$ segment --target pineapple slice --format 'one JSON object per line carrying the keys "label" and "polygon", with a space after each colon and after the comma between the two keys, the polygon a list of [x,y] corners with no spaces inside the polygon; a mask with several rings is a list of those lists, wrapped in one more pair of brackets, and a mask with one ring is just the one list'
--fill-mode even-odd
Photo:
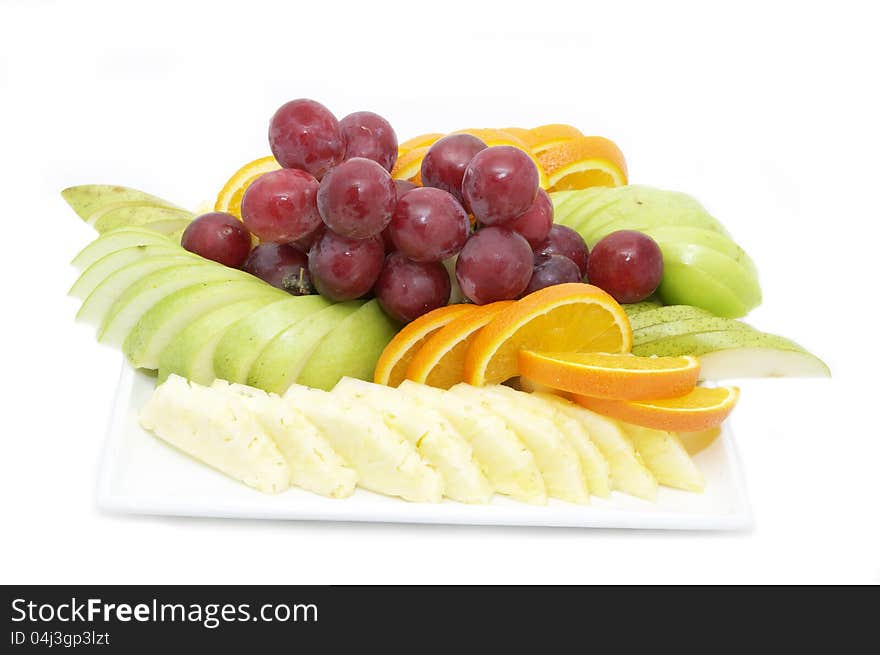
{"label": "pineapple slice", "polygon": [[423,461],[411,443],[398,433],[388,428],[380,415],[362,404],[343,402],[337,397],[326,391],[293,384],[282,397],[299,410],[320,430],[336,452],[340,454],[358,474],[360,485],[369,490],[418,502],[439,502],[444,494],[444,483],[439,473]]}
{"label": "pineapple slice", "polygon": [[547,499],[544,480],[532,454],[509,428],[504,421],[472,399],[455,396],[444,390],[406,380],[396,389],[412,401],[417,411],[432,409],[438,412],[448,420],[470,444],[483,472],[498,493],[532,504],[545,504]]}
{"label": "pineapple slice", "polygon": [[677,435],[665,431],[652,429],[620,422],[623,430],[630,438],[651,472],[660,484],[690,491],[702,491],[705,486],[705,481]]}
{"label": "pineapple slice", "polygon": [[324,496],[335,498],[348,497],[353,493],[357,484],[357,475],[334,450],[314,425],[309,422],[303,414],[274,394],[269,394],[259,389],[239,384],[230,384],[223,380],[215,380],[212,387],[220,393],[231,394],[244,400],[267,432],[274,440],[288,463],[291,475],[291,484]]}
{"label": "pineapple slice", "polygon": [[589,502],[589,490],[577,452],[551,420],[534,414],[504,395],[489,391],[487,387],[475,387],[461,382],[449,390],[460,397],[473,398],[486,409],[501,417],[533,453],[539,468],[544,478],[549,495],[566,501],[585,504]]}
{"label": "pineapple slice", "polygon": [[364,403],[382,416],[389,428],[400,433],[414,445],[423,459],[436,468],[443,477],[445,484],[445,493],[450,499],[467,503],[489,503],[494,490],[484,475],[474,457],[471,446],[442,415],[429,407],[418,407],[407,397],[390,387],[344,376],[330,392],[345,401],[355,404]]}
{"label": "pineapple slice", "polygon": [[229,476],[265,493],[276,493],[289,488],[291,474],[287,462],[272,438],[268,435],[241,398],[219,393],[207,387],[189,383],[183,378],[172,374],[163,384],[158,386],[140,414],[140,421],[142,426],[173,446]]}
{"label": "pineapple slice", "polygon": [[657,491],[657,481],[645,465],[631,442],[615,422],[553,394],[537,393],[536,396],[543,398],[554,404],[563,413],[581,422],[586,428],[592,440],[603,454],[610,467],[612,486],[616,489],[634,496],[648,500],[655,500]]}
{"label": "pineapple slice", "polygon": [[580,422],[560,411],[556,405],[532,394],[519,391],[503,385],[486,387],[487,390],[505,395],[515,402],[522,403],[528,410],[552,420],[557,427],[574,447],[578,453],[588,485],[591,494],[602,497],[608,497],[611,491],[610,470],[608,463],[591,438],[585,426]]}

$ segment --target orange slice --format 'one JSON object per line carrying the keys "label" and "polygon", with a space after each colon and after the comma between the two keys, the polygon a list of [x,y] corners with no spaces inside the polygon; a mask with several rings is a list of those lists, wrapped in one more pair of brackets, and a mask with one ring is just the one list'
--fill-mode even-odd
{"label": "orange slice", "polygon": [[582,132],[573,126],[565,124],[549,124],[536,127],[526,131],[526,135],[521,137],[536,155],[552,147],[576,138],[583,137]]}
{"label": "orange slice", "polygon": [[627,169],[623,154],[614,142],[599,136],[587,136],[569,140],[550,147],[538,154],[538,158],[547,174],[551,190],[577,190],[597,186],[622,186],[627,184]]}
{"label": "orange slice", "polygon": [[600,414],[619,420],[649,428],[677,432],[694,432],[706,430],[720,425],[732,411],[738,399],[739,391],[737,387],[718,387],[714,388],[698,387],[686,395],[663,400],[633,401],[604,399],[578,395],[572,396],[577,403]]}
{"label": "orange slice", "polygon": [[280,166],[273,156],[258,159],[248,163],[233,174],[220,191],[215,202],[214,211],[227,212],[241,219],[241,201],[246,190],[257,178],[267,172],[278,170]]}
{"label": "orange slice", "polygon": [[641,357],[628,354],[535,352],[524,350],[519,352],[518,360],[520,375],[541,384],[568,392],[603,398],[638,400],[671,398],[689,393],[696,385],[700,368],[698,359],[691,356],[669,357]]}
{"label": "orange slice", "polygon": [[706,430],[695,432],[680,432],[676,434],[684,446],[689,455],[693,456],[704,450],[713,443],[721,433],[720,427],[714,427]]}
{"label": "orange slice", "polygon": [[378,359],[374,374],[374,382],[390,386],[396,387],[405,379],[404,375],[410,362],[422,345],[429,337],[455,319],[474,310],[476,306],[464,304],[456,304],[438,308],[421,316],[404,327],[387,345]]}
{"label": "orange slice", "polygon": [[392,178],[411,181],[420,185],[420,170],[422,161],[430,146],[422,146],[409,151],[399,157],[394,166],[391,172]]}
{"label": "orange slice", "polygon": [[535,164],[539,174],[539,183],[541,188],[545,189],[549,188],[549,179],[541,163],[532,151],[530,147],[521,139],[508,131],[492,128],[470,128],[463,130],[458,130],[452,134],[459,134],[464,133],[472,135],[478,138],[491,147],[505,145],[516,147],[524,151]]}
{"label": "orange slice", "polygon": [[417,148],[428,147],[437,141],[445,135],[441,133],[429,133],[420,135],[403,142],[398,145],[398,157],[402,156],[408,152]]}
{"label": "orange slice", "polygon": [[465,381],[473,385],[500,383],[519,374],[518,353],[522,349],[557,352],[629,352],[632,345],[632,332],[626,313],[609,294],[595,286],[581,283],[567,283],[547,287],[532,293],[501,311],[475,338],[468,349],[465,359]]}
{"label": "orange slice", "polygon": [[428,338],[410,362],[406,370],[406,378],[431,386],[447,389],[464,380],[464,361],[468,347],[479,331],[486,325],[503,309],[513,304],[514,301],[500,301],[482,306],[474,306],[474,311],[461,315]]}
{"label": "orange slice", "polygon": [[530,130],[524,128],[514,127],[505,127],[500,130],[512,135],[522,141],[527,145],[529,145],[527,140],[529,137]]}

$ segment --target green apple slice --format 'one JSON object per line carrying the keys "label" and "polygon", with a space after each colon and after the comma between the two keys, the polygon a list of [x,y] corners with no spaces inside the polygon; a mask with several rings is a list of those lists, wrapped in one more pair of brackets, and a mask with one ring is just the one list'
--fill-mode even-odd
{"label": "green apple slice", "polygon": [[757,270],[754,263],[745,251],[728,236],[709,229],[682,225],[665,225],[642,230],[660,244],[667,243],[696,244],[716,251],[734,260],[743,266],[753,275],[757,277]]}
{"label": "green apple slice", "polygon": [[94,214],[99,211],[110,206],[123,206],[127,204],[150,205],[179,209],[174,204],[157,197],[132,188],[115,185],[82,185],[68,188],[61,192],[62,197],[81,218],[89,223],[94,222]]}
{"label": "green apple slice", "polygon": [[503,420],[473,400],[453,395],[447,391],[406,380],[396,390],[407,396],[417,409],[426,408],[440,412],[471,445],[483,472],[497,492],[527,503],[546,504],[547,496],[544,480],[532,454]]}
{"label": "green apple slice", "polygon": [[161,300],[178,290],[194,285],[217,281],[234,280],[254,280],[251,276],[238,270],[229,268],[208,260],[188,261],[175,266],[154,271],[140,279],[125,290],[109,309],[98,330],[98,340],[102,343],[116,346],[121,345],[134,326],[147,311]]}
{"label": "green apple slice", "polygon": [[696,492],[701,492],[705,486],[705,480],[678,437],[668,432],[622,423],[621,427],[633,443],[648,468],[659,483],[664,486]]}
{"label": "green apple slice", "polygon": [[754,330],[751,326],[740,321],[710,315],[651,325],[633,331],[633,346],[645,344],[668,337],[685,334],[718,331]]}
{"label": "green apple slice", "polygon": [[140,317],[123,342],[122,350],[134,368],[157,369],[162,351],[177,334],[192,322],[213,309],[241,300],[251,299],[266,294],[282,300],[287,294],[256,279],[246,279],[214,282],[203,282],[183,288],[168,295],[151,307]]}
{"label": "green apple slice", "polygon": [[[67,294],[80,299],[86,299],[96,287],[112,273],[129,264],[142,259],[164,255],[179,255],[187,253],[180,248],[169,243],[158,245],[138,245],[114,251],[96,261],[84,270]],[[190,255],[194,260],[197,255]]]}
{"label": "green apple slice", "polygon": [[181,221],[190,222],[195,215],[185,210],[153,205],[124,205],[109,208],[96,212],[96,218],[92,226],[100,233],[126,226],[139,226],[160,221]]}
{"label": "green apple slice", "polygon": [[288,327],[314,313],[329,306],[330,302],[316,295],[309,296],[292,296],[262,308],[228,327],[218,342],[213,357],[213,366],[216,377],[232,382],[245,383],[252,364],[273,338]]}
{"label": "green apple slice", "polygon": [[[171,239],[173,235],[179,232],[182,233],[191,222],[191,219],[171,219],[167,220],[160,220],[144,223],[141,227],[148,229],[163,235]],[[181,244],[178,238],[176,245]]]}
{"label": "green apple slice", "polygon": [[665,303],[675,305],[688,304],[700,307],[715,315],[732,318],[741,317],[748,313],[755,305],[747,302],[720,278],[690,264],[682,264],[675,262],[664,263],[664,272],[658,293]]}
{"label": "green apple slice", "polygon": [[78,320],[99,326],[105,318],[111,307],[125,291],[139,280],[153,272],[174,266],[193,262],[193,256],[188,252],[181,250],[178,254],[158,256],[141,259],[124,266],[112,273],[93,290],[85,300],[76,316]]}
{"label": "green apple slice", "polygon": [[562,224],[575,229],[597,211],[617,201],[619,194],[613,189],[601,187],[594,187],[583,190],[555,192],[551,196],[554,208],[554,222]]}
{"label": "green apple slice", "polygon": [[275,393],[281,394],[296,381],[303,367],[321,339],[348,316],[361,307],[363,303],[359,301],[334,304],[319,310],[294,323],[273,338],[254,361],[248,373],[247,381],[249,385]]}
{"label": "green apple slice", "polygon": [[489,502],[493,493],[493,489],[479,467],[470,445],[442,415],[432,409],[423,407],[416,408],[405,395],[390,387],[352,378],[342,378],[333,389],[331,393],[346,402],[354,404],[366,404],[381,416],[390,429],[397,431],[412,443],[423,459],[437,470],[443,476],[446,497],[459,502],[480,504]]}
{"label": "green apple slice", "polygon": [[704,380],[715,380],[735,378],[774,377],[826,377],[831,374],[826,364],[791,340],[778,336],[750,330],[733,330],[686,334],[669,337],[633,347],[633,354],[645,356],[670,356],[691,355],[699,357],[701,366],[700,377]]}
{"label": "green apple slice", "polygon": [[376,363],[384,348],[400,328],[379,306],[378,301],[374,299],[369,301],[345,318],[320,341],[304,365],[297,379],[299,384],[326,390],[331,390],[342,377],[347,376],[362,379],[372,379]]}
{"label": "green apple slice", "polygon": [[197,383],[205,385],[211,384],[216,378],[213,365],[214,354],[217,344],[228,327],[242,319],[256,312],[267,305],[285,300],[287,296],[280,298],[274,294],[267,293],[247,300],[238,301],[210,311],[192,322],[172,339],[160,354],[158,376],[160,383],[172,374],[180,375]]}
{"label": "green apple slice", "polygon": [[387,426],[379,415],[363,404],[345,403],[328,392],[295,384],[285,393],[284,399],[305,415],[322,433],[334,449],[358,474],[360,486],[375,492],[403,498],[415,502],[441,502],[444,491],[443,479],[437,471],[422,460],[412,444],[401,435]]}
{"label": "green apple slice", "polygon": [[538,393],[536,395],[556,405],[559,409],[585,426],[592,440],[602,453],[609,465],[613,488],[628,494],[648,500],[655,500],[657,491],[657,480],[645,465],[643,459],[634,446],[616,422],[577,405],[554,394]]}
{"label": "green apple slice", "polygon": [[508,426],[532,452],[545,481],[548,494],[552,497],[571,502],[584,504],[589,503],[589,490],[577,452],[557,427],[549,419],[534,414],[518,403],[501,394],[493,392],[490,387],[474,387],[461,382],[450,389],[451,394],[472,398],[504,420]]}
{"label": "green apple slice", "polygon": [[89,244],[78,253],[71,262],[71,265],[80,270],[84,270],[100,259],[117,250],[142,245],[173,245],[166,236],[156,233],[155,231],[138,227],[139,228],[124,228],[103,234]]}

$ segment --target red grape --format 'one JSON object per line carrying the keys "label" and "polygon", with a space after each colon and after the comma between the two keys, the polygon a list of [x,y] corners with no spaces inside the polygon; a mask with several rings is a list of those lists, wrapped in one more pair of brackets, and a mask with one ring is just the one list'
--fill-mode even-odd
{"label": "red grape", "polygon": [[387,120],[374,113],[366,111],[361,111],[350,114],[339,121],[341,133],[346,144],[345,159],[361,157],[375,161],[388,171],[391,171],[398,156],[398,143],[396,134]]}
{"label": "red grape", "polygon": [[271,118],[269,130],[269,141],[272,153],[283,168],[298,168],[308,172],[320,180],[326,172],[344,159],[345,143],[340,130],[338,121],[328,109],[316,101],[305,99],[297,99],[282,105]]}
{"label": "red grape", "polygon": [[469,239],[460,253],[456,265],[456,278],[465,296],[475,303],[480,305],[500,300],[514,299],[522,293],[530,281],[533,268],[533,253],[524,237],[506,228],[500,227],[488,227],[479,230]]}
{"label": "red grape", "polygon": [[650,296],[660,284],[663,272],[663,262],[662,253],[657,243],[649,236],[640,232],[629,230],[620,230],[605,236],[594,247],[589,260],[588,275],[589,282],[603,289],[621,303],[630,303],[639,302]]}
{"label": "red grape", "polygon": [[323,235],[326,230],[326,226],[322,221],[316,229],[302,238],[294,240],[290,244],[305,253],[308,253],[313,244]]}
{"label": "red grape", "polygon": [[545,239],[534,248],[537,259],[557,254],[565,256],[572,260],[578,267],[582,277],[586,275],[589,257],[589,250],[584,240],[578,232],[566,226],[554,224]]}
{"label": "red grape", "polygon": [[221,212],[213,212],[196,217],[186,228],[181,239],[181,247],[203,257],[233,268],[240,268],[247,257],[251,247],[251,235],[247,228],[233,215]]}
{"label": "red grape", "polygon": [[461,203],[462,193],[461,188],[463,175],[469,163],[477,153],[487,148],[486,144],[478,138],[468,134],[456,134],[441,138],[430,147],[422,161],[420,172],[422,185],[441,189],[450,193]]}
{"label": "red grape", "polygon": [[408,180],[396,179],[394,181],[398,199],[406,192],[420,187],[416,184]]}
{"label": "red grape", "polygon": [[535,200],[539,182],[539,175],[535,165],[525,152],[513,146],[494,146],[481,151],[473,158],[466,168],[462,182],[462,194],[466,205],[482,225],[499,225],[510,221],[528,210]]}
{"label": "red grape", "polygon": [[296,169],[281,169],[263,174],[248,187],[243,196],[241,206],[242,220],[246,227],[262,241],[285,243],[306,237],[322,224],[316,201],[319,184],[315,178],[307,172]]}
{"label": "red grape", "polygon": [[381,272],[384,259],[384,251],[380,236],[359,240],[348,238],[327,230],[312,247],[309,253],[309,271],[312,282],[321,295],[333,301],[351,300],[362,296],[370,290]]}
{"label": "red grape", "polygon": [[415,262],[439,262],[459,252],[467,240],[470,229],[468,216],[457,200],[447,192],[436,188],[422,187],[405,193],[399,200],[392,219],[388,227],[390,236],[397,249]]}
{"label": "red grape", "polygon": [[255,247],[245,261],[243,269],[247,272],[278,288],[295,295],[308,295],[314,293],[314,288],[311,283],[308,271],[308,258],[304,252],[288,244],[268,243],[262,243]]}
{"label": "red grape", "polygon": [[396,187],[388,172],[375,162],[364,158],[356,158],[347,160],[330,171],[321,182],[317,197],[318,210],[327,226],[340,235],[355,239],[361,239],[378,235],[389,224],[397,202]]}
{"label": "red grape", "polygon": [[535,200],[529,209],[504,225],[525,237],[533,248],[542,242],[548,235],[553,223],[553,206],[549,196],[544,190],[539,188]]}
{"label": "red grape", "polygon": [[383,270],[375,286],[375,292],[379,302],[385,312],[397,320],[407,323],[432,310],[447,304],[451,293],[451,284],[447,270],[441,263],[433,262],[418,263],[406,258],[401,252],[395,252],[387,256]]}
{"label": "red grape", "polygon": [[543,288],[559,284],[573,282],[580,282],[582,277],[576,264],[570,259],[562,255],[552,255],[536,263],[528,285],[523,296]]}

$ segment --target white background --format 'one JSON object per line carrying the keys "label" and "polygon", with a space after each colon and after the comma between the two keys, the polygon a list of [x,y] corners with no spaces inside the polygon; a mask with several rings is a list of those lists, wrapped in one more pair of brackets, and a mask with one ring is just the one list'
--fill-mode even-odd
{"label": "white background", "polygon": [[[0,439],[0,582],[203,583],[880,582],[880,432],[877,419],[877,325],[880,117],[877,89],[880,51],[869,3],[602,3],[370,2],[319,2],[107,3],[1,0],[0,10],[0,183],[3,189],[2,404]],[[791,337],[823,356],[834,370],[834,380],[744,382],[734,421],[758,524],[750,534],[718,534],[288,523],[123,517],[101,514],[94,506],[96,466],[121,359],[117,352],[98,346],[90,329],[72,323],[76,305],[64,295],[75,274],[66,262],[93,236],[57,195],[67,185],[98,182],[128,184],[191,207],[211,198],[239,164],[267,153],[267,120],[281,102],[303,96],[321,100],[338,115],[369,108],[389,118],[402,140],[423,132],[564,121],[616,140],[627,156],[632,181],[690,192],[706,203],[751,254],[760,269],[765,302],[749,319],[759,327]]]}

